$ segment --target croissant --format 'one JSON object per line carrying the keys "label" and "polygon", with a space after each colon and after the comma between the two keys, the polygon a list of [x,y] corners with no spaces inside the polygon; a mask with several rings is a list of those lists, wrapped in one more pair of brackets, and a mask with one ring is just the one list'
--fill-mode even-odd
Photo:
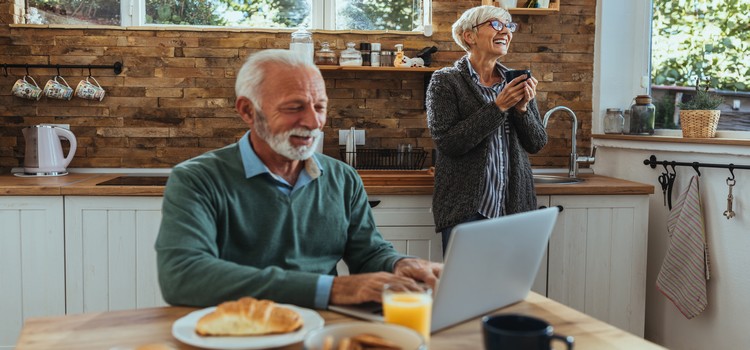
{"label": "croissant", "polygon": [[237,336],[262,335],[292,332],[302,327],[303,321],[300,315],[293,310],[277,306],[272,300],[259,300],[249,297],[245,297],[235,301],[225,302],[219,305],[216,310],[202,317],[196,325],[196,333],[202,336]]}

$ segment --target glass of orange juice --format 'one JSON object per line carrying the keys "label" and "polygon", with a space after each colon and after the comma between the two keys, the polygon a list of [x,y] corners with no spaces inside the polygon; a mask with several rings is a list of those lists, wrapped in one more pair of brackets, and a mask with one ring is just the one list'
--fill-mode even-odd
{"label": "glass of orange juice", "polygon": [[431,322],[432,298],[432,290],[428,288],[421,292],[415,291],[394,290],[391,286],[386,284],[383,293],[383,310],[385,323],[395,324],[404,326],[414,330],[420,334],[424,339],[425,343],[429,343]]}

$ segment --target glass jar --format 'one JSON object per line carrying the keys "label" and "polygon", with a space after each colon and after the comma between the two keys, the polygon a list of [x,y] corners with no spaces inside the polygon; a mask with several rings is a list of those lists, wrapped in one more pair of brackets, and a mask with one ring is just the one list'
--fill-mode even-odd
{"label": "glass jar", "polygon": [[624,122],[624,117],[621,108],[608,108],[605,115],[604,120],[604,134],[622,134],[623,130]]}
{"label": "glass jar", "polygon": [[652,99],[650,95],[639,95],[634,98],[635,102],[631,107],[630,126],[630,134],[644,134],[653,135],[654,133],[655,117],[655,107],[652,103]]}
{"label": "glass jar", "polygon": [[354,42],[350,42],[345,45],[347,45],[347,49],[341,51],[339,59],[339,66],[362,66],[362,57],[360,51],[356,50]]}
{"label": "glass jar", "polygon": [[335,51],[331,50],[328,42],[321,42],[321,49],[315,53],[315,65],[337,65],[337,57]]}
{"label": "glass jar", "polygon": [[624,116],[623,131],[624,134],[630,134],[630,122],[631,118],[630,117],[631,113],[630,109],[626,109],[624,112]]}
{"label": "glass jar", "polygon": [[307,59],[311,62],[314,62],[314,46],[312,38],[312,33],[308,31],[303,27],[296,31],[291,34],[290,50],[294,52],[298,55],[303,57]]}

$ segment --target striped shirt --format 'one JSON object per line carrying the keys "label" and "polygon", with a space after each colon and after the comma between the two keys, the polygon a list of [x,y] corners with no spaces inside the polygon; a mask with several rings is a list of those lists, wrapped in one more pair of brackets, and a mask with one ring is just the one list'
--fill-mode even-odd
{"label": "striped shirt", "polygon": [[[495,134],[490,135],[490,144],[487,164],[485,168],[485,182],[483,187],[482,196],[478,210],[478,213],[488,218],[501,217],[504,213],[504,203],[506,195],[509,162],[508,157],[508,146],[509,124],[507,119],[498,130]],[[489,103],[493,103],[505,85],[505,80],[488,87],[485,86],[481,83],[478,75],[469,62],[468,63],[469,70],[473,80],[479,89],[485,102]],[[495,66],[502,76],[499,66]]]}

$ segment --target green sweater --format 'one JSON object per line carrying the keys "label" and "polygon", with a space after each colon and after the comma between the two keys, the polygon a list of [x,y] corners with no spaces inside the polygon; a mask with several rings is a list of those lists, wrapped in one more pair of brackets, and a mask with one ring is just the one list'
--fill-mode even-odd
{"label": "green sweater", "polygon": [[328,156],[316,154],[322,169],[321,176],[287,196],[278,189],[267,173],[246,179],[238,144],[236,143],[184,162],[173,168],[164,195],[161,225],[156,245],[159,280],[164,300],[173,305],[212,306],[224,301],[249,296],[313,308],[318,279],[322,274],[335,275],[337,262],[343,258],[352,273],[391,271],[394,263],[401,257],[377,230],[361,179],[351,167]]}

